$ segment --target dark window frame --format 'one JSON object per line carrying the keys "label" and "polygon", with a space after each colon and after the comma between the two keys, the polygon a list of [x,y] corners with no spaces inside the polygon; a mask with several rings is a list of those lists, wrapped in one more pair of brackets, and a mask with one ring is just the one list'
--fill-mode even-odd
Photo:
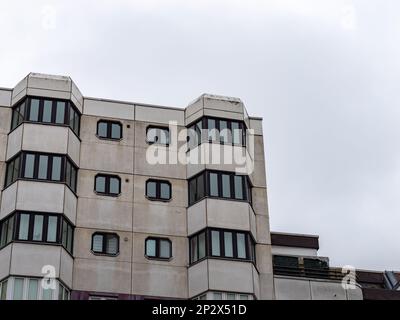
{"label": "dark window frame", "polygon": [[[121,122],[113,120],[106,120],[102,119],[97,122],[96,131],[96,137],[99,139],[115,141],[121,141],[123,138],[123,125]],[[112,135],[112,125],[118,125],[120,128],[120,137],[118,138],[113,138]],[[107,135],[105,136],[106,137],[99,135],[99,125],[101,124],[106,124],[107,126]]]}
{"label": "dark window frame", "polygon": [[[252,206],[252,190],[253,186],[250,179],[247,175],[238,175],[233,172],[228,171],[212,170],[206,169],[188,179],[188,205],[191,206],[195,204],[203,199],[208,198],[236,201],[247,202]],[[223,194],[222,175],[229,175],[230,187],[230,197],[224,197]],[[236,198],[235,187],[235,177],[242,177],[242,191],[243,199]],[[216,174],[218,183],[218,195],[211,195],[211,181],[210,174]],[[201,197],[197,197],[198,193],[198,186],[197,182],[200,176],[203,176],[204,181],[203,196]],[[192,181],[196,181],[196,189],[193,196],[193,192],[192,188],[193,186]],[[194,199],[192,202],[192,198]]]}
{"label": "dark window frame", "polygon": [[[145,195],[147,199],[153,201],[157,201],[168,202],[172,200],[172,185],[170,181],[166,180],[152,179],[153,178],[146,180],[145,189]],[[156,196],[154,197],[148,195],[147,192],[147,187],[148,183],[155,183],[156,185]],[[168,199],[164,198],[161,197],[161,184],[167,184],[169,187],[169,197]]]}
{"label": "dark window frame", "polygon": [[[122,191],[122,181],[119,175],[107,174],[100,173],[95,175],[94,184],[94,192],[95,194],[103,196],[118,197],[121,195]],[[110,190],[110,182],[111,178],[115,178],[118,180],[119,184],[119,192],[117,193],[111,193]],[[97,180],[100,177],[105,178],[105,190],[104,192],[98,191],[96,190]]]}
{"label": "dark window frame", "polygon": [[[162,237],[158,237],[150,236],[145,239],[145,245],[144,256],[148,259],[153,260],[170,261],[173,257],[172,253],[173,253],[172,245],[172,241],[168,238]],[[160,257],[160,242],[162,241],[167,241],[169,244],[169,256],[168,258],[162,257]],[[147,255],[147,242],[150,240],[154,240],[156,244],[155,247],[155,256],[151,256]]]}
{"label": "dark window frame", "polygon": [[[252,235],[249,231],[238,230],[219,228],[205,228],[189,237],[189,264],[192,265],[201,261],[205,259],[218,259],[239,261],[256,263],[255,246],[256,242]],[[238,234],[245,234],[245,245],[246,257],[241,259],[238,255],[237,239]],[[224,238],[224,232],[232,233],[232,248],[233,256],[231,257],[226,255],[225,243]],[[212,255],[212,232],[219,232],[219,241],[220,255]],[[205,232],[206,251],[204,257],[199,258],[199,235]],[[194,260],[192,256],[192,239],[197,237],[197,260]]]}
{"label": "dark window frame", "polygon": [[[199,145],[204,142],[213,143],[218,143],[224,145],[228,145],[246,147],[247,145],[247,126],[245,122],[241,120],[225,118],[208,116],[204,116],[189,124],[187,127],[188,130],[194,130],[194,131],[198,137],[198,142],[191,147],[194,149]],[[234,143],[232,128],[232,123],[238,123],[239,130],[241,130],[240,141],[239,143]],[[221,134],[220,136],[221,128],[221,121],[227,121],[228,137],[228,141],[226,142],[221,141]],[[215,128],[211,128],[216,130],[216,140],[210,139],[208,120],[215,120]],[[199,123],[201,123],[201,127],[200,136],[198,136],[197,132],[196,128]],[[187,147],[187,153],[191,150],[189,143]],[[187,139],[189,142],[189,133]]]}
{"label": "dark window frame", "polygon": [[[10,214],[0,221],[0,239],[2,239],[2,227],[6,222],[8,227],[9,220],[13,219],[13,226],[11,240],[5,243],[0,249],[12,242],[16,242],[47,245],[55,245],[64,247],[67,252],[72,255],[73,253],[73,244],[74,240],[75,226],[71,223],[67,217],[62,214],[42,212],[26,211],[21,211],[17,210]],[[19,239],[20,220],[22,214],[29,216],[29,221],[27,233],[27,239]],[[54,216],[57,220],[56,231],[56,241],[48,241],[47,238],[49,230],[48,226],[49,218]],[[42,240],[34,240],[34,235],[35,217],[38,216],[43,216],[42,231],[41,229]],[[65,223],[72,233],[71,238],[71,243],[63,244],[62,239],[63,223]],[[10,237],[7,233],[7,239]]]}
{"label": "dark window frame", "polygon": [[[156,145],[169,147],[170,143],[171,145],[171,140],[169,127],[163,126],[150,125],[146,127],[146,143],[150,145]],[[157,140],[158,141],[149,141],[148,138],[148,131],[152,129],[157,129],[165,131],[167,131],[167,143],[162,143]],[[158,136],[157,137],[158,139]]]}
{"label": "dark window frame", "polygon": [[[4,190],[18,180],[25,180],[41,182],[58,183],[62,183],[68,186],[73,193],[76,194],[77,183],[78,177],[78,168],[68,155],[62,154],[49,153],[33,151],[20,151],[10,159],[6,163],[6,173],[4,183]],[[27,155],[34,155],[33,172],[33,177],[25,177],[25,171],[26,159]],[[39,162],[40,156],[47,156],[47,164],[46,179],[39,178]],[[60,180],[52,180],[53,166],[53,162],[54,158],[61,158],[60,176]],[[15,160],[19,157],[19,162],[18,173],[17,177],[12,176],[12,180],[8,181],[9,174],[10,170],[15,170]],[[71,185],[71,181],[67,181],[66,171],[68,164],[75,173],[70,177],[74,176],[74,185]]]}
{"label": "dark window frame", "polygon": [[[45,97],[33,96],[29,95],[24,97],[15,104],[12,108],[11,132],[17,128],[23,123],[35,123],[47,125],[63,126],[67,126],[71,128],[75,135],[79,138],[80,134],[80,122],[82,114],[81,113],[71,100],[49,97]],[[52,101],[51,113],[51,117],[50,122],[44,122],[43,117],[44,101]],[[39,100],[38,115],[38,120],[29,120],[31,109],[31,100]],[[57,114],[57,102],[61,102],[65,103],[64,114],[64,120],[62,123],[56,122]],[[73,119],[74,123],[71,125],[70,121],[72,112],[75,115]],[[24,113],[22,116],[19,109],[24,104]],[[15,123],[15,117],[19,115],[18,119]],[[77,115],[77,123],[75,123],[76,117]]]}
{"label": "dark window frame", "polygon": [[[95,232],[92,234],[91,245],[91,252],[96,255],[114,256],[118,256],[120,252],[120,238],[118,234],[114,232]],[[116,253],[108,253],[107,250],[107,242],[109,239],[109,237],[116,237],[117,241],[117,248]],[[102,248],[101,252],[93,250],[94,236],[99,235],[103,236]]]}

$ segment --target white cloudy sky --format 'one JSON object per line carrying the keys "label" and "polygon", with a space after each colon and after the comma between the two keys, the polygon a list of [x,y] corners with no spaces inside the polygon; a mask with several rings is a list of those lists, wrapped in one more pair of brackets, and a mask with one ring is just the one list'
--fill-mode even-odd
{"label": "white cloudy sky", "polygon": [[30,71],[72,76],[84,95],[183,107],[203,92],[242,97],[250,114],[264,117],[271,226],[273,230],[280,231],[320,234],[321,254],[330,256],[332,265],[351,264],[364,269],[400,269],[400,147],[398,142],[400,135],[400,59],[400,3],[395,0],[324,0],[203,0],[199,1],[177,0],[150,0],[24,1],[15,0],[0,2],[0,86],[12,87]]}

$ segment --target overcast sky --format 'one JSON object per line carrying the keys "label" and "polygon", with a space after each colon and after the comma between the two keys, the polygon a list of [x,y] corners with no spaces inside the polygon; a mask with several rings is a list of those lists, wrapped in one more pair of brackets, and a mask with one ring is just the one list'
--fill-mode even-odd
{"label": "overcast sky", "polygon": [[245,0],[158,1],[154,0],[32,1],[1,1],[0,8],[0,87],[12,87],[31,71],[71,76],[85,96],[90,96],[182,107],[204,92],[241,97],[251,115],[263,117],[266,151],[271,230],[320,235],[320,254],[331,258],[331,264],[337,266],[348,264],[365,269],[400,269],[400,98],[400,3],[395,0],[376,1],[314,0]]}

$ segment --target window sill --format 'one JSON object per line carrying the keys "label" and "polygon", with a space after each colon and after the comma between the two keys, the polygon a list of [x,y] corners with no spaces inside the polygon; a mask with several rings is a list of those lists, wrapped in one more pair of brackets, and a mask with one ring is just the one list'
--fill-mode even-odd
{"label": "window sill", "polygon": [[90,250],[92,254],[96,256],[111,257],[115,257],[119,256],[120,252],[119,252],[115,254],[111,254],[96,252],[91,249],[92,250]]}

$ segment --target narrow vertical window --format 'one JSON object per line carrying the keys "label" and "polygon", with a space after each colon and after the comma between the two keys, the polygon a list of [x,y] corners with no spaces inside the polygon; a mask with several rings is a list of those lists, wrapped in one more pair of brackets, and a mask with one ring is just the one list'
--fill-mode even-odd
{"label": "narrow vertical window", "polygon": [[28,288],[28,300],[37,300],[38,296],[38,279],[29,279]]}
{"label": "narrow vertical window", "polygon": [[170,199],[171,197],[171,189],[170,184],[161,182],[160,185],[160,198],[166,200]]}
{"label": "narrow vertical window", "polygon": [[213,196],[218,197],[219,194],[218,189],[218,175],[215,173],[210,173],[210,196]]}
{"label": "narrow vertical window", "polygon": [[194,262],[198,260],[198,250],[197,241],[197,237],[195,236],[196,237],[192,237],[190,241],[191,257],[191,262]]}
{"label": "narrow vertical window", "polygon": [[235,197],[236,199],[240,199],[240,200],[244,199],[243,186],[243,176],[234,176],[234,181]]}
{"label": "narrow vertical window", "polygon": [[110,194],[119,194],[120,192],[120,181],[119,179],[114,177],[110,177]]}
{"label": "narrow vertical window", "polygon": [[219,256],[221,255],[220,248],[220,234],[218,231],[212,230],[211,233],[212,251],[212,255],[215,256]]}
{"label": "narrow vertical window", "polygon": [[44,216],[42,215],[35,215],[34,218],[34,222],[33,237],[33,241],[42,241],[43,233],[43,224]]}
{"label": "narrow vertical window", "polygon": [[25,159],[25,166],[24,177],[27,178],[33,178],[34,174],[34,173],[35,155],[31,154],[26,154]]}
{"label": "narrow vertical window", "polygon": [[56,120],[55,120],[57,124],[64,124],[65,122],[65,112],[66,108],[65,105],[66,103],[61,101],[57,101],[56,108]]}
{"label": "narrow vertical window", "polygon": [[152,198],[156,198],[156,182],[152,181],[148,181],[146,185],[146,194],[147,196]]}
{"label": "narrow vertical window", "polygon": [[24,279],[22,278],[15,278],[14,281],[14,285],[13,300],[21,300],[23,299],[23,295]]}
{"label": "narrow vertical window", "polygon": [[62,159],[63,158],[54,156],[52,162],[53,160],[52,167],[52,173],[51,180],[56,181],[60,181],[61,179],[61,170],[62,164],[61,166],[62,160]]}
{"label": "narrow vertical window", "polygon": [[224,174],[222,174],[222,197],[226,198],[230,198],[231,196],[230,178],[230,175]]}
{"label": "narrow vertical window", "polygon": [[208,133],[208,140],[211,141],[215,142],[217,139],[217,135],[216,120],[214,119],[209,119],[211,118],[207,119]]}
{"label": "narrow vertical window", "polygon": [[119,124],[114,123],[112,124],[111,125],[111,138],[114,139],[120,139],[122,137],[121,130],[121,125]]}
{"label": "narrow vertical window", "polygon": [[43,110],[43,122],[48,123],[50,123],[52,119],[52,106],[53,102],[48,100],[46,100],[44,101]]}
{"label": "narrow vertical window", "polygon": [[56,216],[49,216],[48,218],[47,237],[47,242],[56,242],[57,240],[57,220],[58,220]]}
{"label": "narrow vertical window", "polygon": [[102,252],[103,250],[103,240],[104,236],[101,234],[97,234],[93,236],[92,246],[92,250],[96,252]]}
{"label": "narrow vertical window", "polygon": [[28,214],[20,214],[19,229],[18,239],[21,240],[28,240],[29,225],[30,215]]}
{"label": "narrow vertical window", "polygon": [[169,241],[167,240],[160,240],[160,252],[159,254],[160,258],[170,258],[171,254],[170,255],[171,246]]}
{"label": "narrow vertical window", "polygon": [[40,155],[39,158],[39,164],[38,179],[41,179],[46,180],[48,176],[48,156],[42,155]]}
{"label": "narrow vertical window", "polygon": [[40,119],[38,119],[39,115],[39,105],[40,101],[37,99],[31,99],[30,104],[29,121],[33,121],[36,122]]}
{"label": "narrow vertical window", "polygon": [[224,232],[224,241],[225,257],[233,257],[233,247],[232,232]]}
{"label": "narrow vertical window", "polygon": [[204,232],[198,235],[198,243],[199,251],[198,258],[201,259],[205,257],[206,255],[206,247],[205,232]]}
{"label": "narrow vertical window", "polygon": [[96,191],[101,193],[105,193],[105,184],[106,178],[104,176],[100,176],[96,178]]}
{"label": "narrow vertical window", "polygon": [[237,233],[237,252],[238,258],[246,259],[246,238],[245,234],[241,233]]}

